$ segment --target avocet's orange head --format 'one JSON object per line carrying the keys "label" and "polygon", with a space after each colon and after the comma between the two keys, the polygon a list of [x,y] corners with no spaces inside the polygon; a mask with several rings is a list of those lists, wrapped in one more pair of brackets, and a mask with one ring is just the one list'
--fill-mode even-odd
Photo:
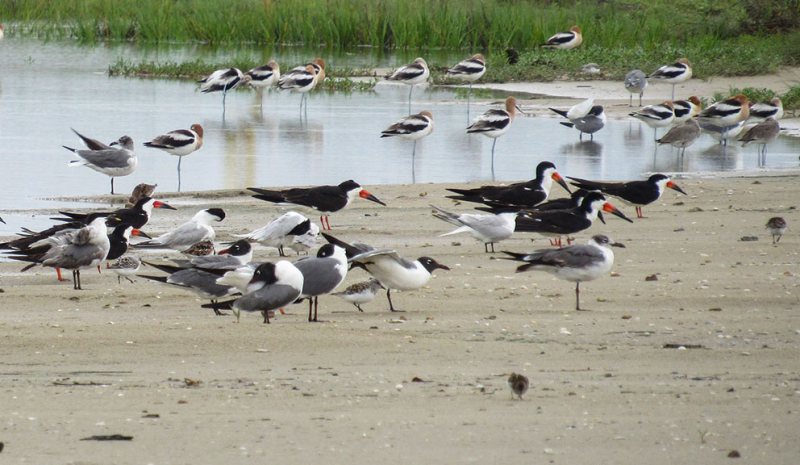
{"label": "avocet's orange head", "polygon": [[575,25],[573,25],[570,29],[570,31],[577,34],[581,34],[581,30],[579,26]]}
{"label": "avocet's orange head", "polygon": [[197,123],[190,125],[190,129],[193,131],[202,139],[204,133],[201,125]]}

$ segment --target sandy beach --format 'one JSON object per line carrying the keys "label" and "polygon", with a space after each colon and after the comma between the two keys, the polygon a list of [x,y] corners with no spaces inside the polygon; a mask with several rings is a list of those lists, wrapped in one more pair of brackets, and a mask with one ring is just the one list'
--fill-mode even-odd
{"label": "sandy beach", "polygon": [[[336,297],[321,298],[320,324],[306,323],[306,304],[296,305],[266,326],[256,314],[244,314],[241,323],[200,308],[201,300],[185,290],[142,280],[119,284],[112,273],[83,272],[83,291],[73,291],[71,283],[58,283],[50,268],[20,273],[18,263],[0,263],[3,314],[0,318],[3,406],[0,427],[3,463],[135,464],[304,463],[492,463],[617,464],[734,463],[737,453],[743,463],[794,464],[800,456],[797,433],[800,422],[800,337],[797,210],[800,186],[797,172],[766,176],[710,175],[675,179],[689,196],[670,191],[644,210],[646,218],[629,223],[613,218],[577,236],[579,243],[600,232],[628,245],[618,250],[613,274],[581,286],[584,311],[574,311],[574,285],[541,272],[515,273],[515,264],[484,253],[482,245],[466,235],[437,237],[451,226],[430,216],[429,203],[461,213],[472,208],[444,198],[446,185],[368,186],[388,207],[361,201],[331,217],[335,237],[394,248],[407,258],[428,255],[451,267],[418,291],[393,293],[394,303],[405,312],[390,313],[383,293],[362,312]],[[158,234],[187,219],[199,208],[219,205],[229,214],[217,229],[220,242],[265,223],[283,210],[233,191],[200,195],[158,196],[183,202],[178,212],[157,211],[146,231]],[[548,240],[535,234],[519,234],[498,245],[498,250],[526,251],[549,247]],[[529,377],[532,385],[523,400],[513,400],[505,379],[513,370]],[[776,247],[763,226],[770,216],[784,216],[791,228]],[[92,441],[83,438],[117,434],[133,438],[125,441]],[[257,248],[256,260],[277,259],[275,249]],[[345,284],[366,279],[365,271],[353,270]],[[630,218],[634,208],[616,202]],[[566,194],[556,185],[553,196]]]}

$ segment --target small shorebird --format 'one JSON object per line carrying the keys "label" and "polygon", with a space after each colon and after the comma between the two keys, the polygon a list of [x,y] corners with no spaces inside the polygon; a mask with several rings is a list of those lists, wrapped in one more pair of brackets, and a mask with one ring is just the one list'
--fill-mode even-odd
{"label": "small shorebird", "polygon": [[630,204],[635,205],[637,218],[643,218],[642,211],[642,206],[647,205],[658,200],[661,196],[666,188],[675,190],[685,195],[688,195],[678,185],[671,180],[669,176],[662,174],[653,174],[646,180],[622,182],[614,182],[592,181],[578,178],[568,177],[575,186],[588,190],[599,190],[604,193],[618,198]]}
{"label": "small shorebird", "polygon": [[674,120],[675,116],[673,104],[669,101],[665,101],[660,104],[650,105],[644,107],[637,111],[631,113],[628,115],[645,123],[649,126],[654,129],[654,140],[657,139],[657,128],[670,126]]}
{"label": "small shorebird", "polygon": [[139,183],[133,190],[125,206],[128,208],[132,207],[138,203],[143,197],[151,197],[157,186],[157,184]]}
{"label": "small shorebird", "polygon": [[430,206],[435,210],[432,214],[436,218],[457,226],[455,230],[440,235],[440,237],[466,232],[470,233],[471,236],[484,244],[485,249],[485,253],[489,253],[489,247],[491,244],[491,252],[494,253],[494,243],[510,238],[514,232],[516,224],[516,217],[520,211],[506,211],[495,214],[469,214],[471,213],[457,214],[451,213],[433,205]]}
{"label": "small shorebird", "polygon": [[780,98],[776,97],[769,102],[750,103],[750,114],[749,118],[752,120],[756,120],[765,119],[771,117],[775,118],[776,120],[780,120],[784,114],[784,110],[782,101]]}
{"label": "small shorebird", "polygon": [[743,142],[742,145],[743,147],[752,142],[759,145],[758,152],[759,162],[759,166],[764,166],[766,163],[766,158],[767,144],[771,143],[778,137],[780,130],[780,126],[777,120],[773,117],[769,117],[747,130],[744,134],[740,136],[738,140]]}
{"label": "small shorebird", "polygon": [[[111,178],[111,195],[115,194],[114,189],[114,178],[132,174],[138,166],[138,159],[133,150],[134,146],[133,140],[127,136],[122,136],[116,141],[107,146],[84,136],[72,129],[90,148],[84,150],[61,146],[77,155],[82,159],[70,161],[67,166],[85,166],[101,173],[105,174]],[[111,147],[118,144],[119,148]]]}
{"label": "small shorebird", "polygon": [[252,247],[248,241],[243,239],[235,242],[225,249],[219,251],[218,254],[211,254],[200,256],[196,256],[187,260],[173,260],[176,265],[186,268],[191,267],[199,268],[207,271],[220,270],[234,270],[251,262],[253,255]]}
{"label": "small shorebird", "polygon": [[447,76],[468,82],[467,107],[467,119],[469,122],[470,105],[470,101],[472,90],[472,84],[480,79],[486,73],[486,66],[485,57],[480,53],[461,61],[451,68],[447,70]]}
{"label": "small shorebird", "polygon": [[672,102],[675,117],[671,124],[676,125],[685,122],[691,119],[702,111],[702,103],[697,96],[692,96],[685,100],[676,100]]}
{"label": "small shorebird", "polygon": [[430,72],[427,63],[423,58],[420,57],[415,59],[412,63],[402,66],[393,72],[387,79],[394,81],[401,82],[409,86],[408,108],[408,112],[411,113],[411,99],[414,86],[426,82],[430,76]]}
{"label": "small shorebird", "polygon": [[417,114],[408,116],[394,123],[381,132],[381,138],[397,136],[401,138],[414,141],[412,152],[412,160],[415,154],[417,140],[429,135],[434,129],[432,113],[428,111],[423,111]]}
{"label": "small shorebird", "polygon": [[716,102],[700,112],[696,117],[699,124],[709,123],[724,128],[728,128],[748,119],[749,115],[749,99],[741,93],[726,99]]}
{"label": "small shorebird", "polygon": [[183,250],[188,248],[199,242],[206,241],[213,241],[215,237],[215,232],[209,223],[212,221],[222,221],[226,216],[224,211],[219,208],[212,208],[201,210],[195,214],[192,219],[184,223],[173,230],[151,240],[136,244],[135,247],[140,248],[171,248],[177,250]]}
{"label": "small shorebird", "polygon": [[283,90],[289,90],[292,92],[301,93],[300,110],[302,117],[304,109],[307,118],[307,95],[316,85],[318,81],[318,73],[316,69],[312,64],[308,64],[301,69],[296,68],[280,77],[278,81],[278,87]]}
{"label": "small shorebird", "polygon": [[565,49],[572,49],[577,47],[582,44],[582,35],[581,30],[577,25],[573,25],[568,32],[559,32],[547,39],[547,40],[542,46],[546,48]]}
{"label": "small shorebird", "polygon": [[339,297],[352,304],[361,312],[363,312],[361,305],[371,302],[380,290],[384,288],[377,279],[373,278],[368,280],[350,285],[343,291],[330,294]]}
{"label": "small shorebird", "polygon": [[261,244],[265,246],[277,248],[281,257],[286,256],[284,248],[289,247],[297,252],[306,251],[314,244],[319,233],[319,227],[311,222],[308,218],[301,214],[294,211],[290,211],[274,219],[264,226],[246,234],[235,235]]}
{"label": "small shorebird", "polygon": [[687,147],[693,144],[700,135],[700,128],[696,120],[691,119],[678,125],[674,126],[663,136],[656,141],[660,144],[669,144],[679,149],[679,155],[683,156]]}
{"label": "small shorebird", "polygon": [[[333,244],[325,244],[319,250],[316,257],[304,258],[293,263],[303,276],[302,291],[299,300],[308,299],[309,304],[308,322],[317,322],[318,300],[319,296],[332,293],[345,279],[348,269],[348,260],[344,248]],[[312,305],[313,307],[313,318],[312,315]]]}
{"label": "small shorebird", "polygon": [[527,262],[518,267],[516,271],[521,272],[532,270],[539,270],[547,272],[561,279],[576,283],[576,310],[580,310],[580,283],[596,279],[610,272],[614,262],[614,254],[610,247],[626,247],[621,244],[604,235],[594,235],[586,245],[573,245],[558,249],[546,249],[538,250],[528,254],[503,251],[513,260]]}
{"label": "small shorebird", "polygon": [[280,78],[280,69],[278,63],[272,58],[267,64],[257,67],[251,69],[243,74],[250,76],[249,85],[257,89],[261,95],[260,102],[260,107],[263,108],[263,90],[277,85]]}
{"label": "small shorebird", "polygon": [[516,395],[520,401],[524,395],[529,388],[529,381],[527,377],[523,375],[512,372],[509,377],[507,381],[512,393],[512,399]]}
{"label": "small shorebird", "polygon": [[308,188],[294,188],[283,190],[272,190],[250,187],[246,188],[256,193],[253,197],[262,200],[278,204],[294,204],[309,207],[321,211],[320,221],[324,230],[330,230],[331,228],[327,213],[337,212],[345,208],[357,197],[365,199],[385,206],[387,205],[353,180],[348,180],[336,186],[319,186]]}
{"label": "small shorebird", "polygon": [[107,265],[107,268],[117,274],[118,280],[118,284],[121,284],[121,279],[124,278],[130,282],[135,283],[131,277],[137,272],[138,272],[141,266],[141,261],[138,257],[131,255],[124,255],[112,263]]}
{"label": "small shorebird", "polygon": [[199,124],[192,124],[189,129],[180,129],[168,132],[144,143],[147,147],[160,149],[170,154],[178,157],[177,171],[178,175],[178,193],[181,189],[181,162],[182,158],[194,152],[202,147],[203,143],[203,127]]}
{"label": "small shorebird", "polygon": [[766,222],[766,227],[772,237],[773,244],[777,244],[788,227],[785,219],[781,217],[772,217]]}
{"label": "small shorebird", "polygon": [[689,80],[692,76],[692,68],[687,58],[681,58],[672,64],[662,66],[648,76],[651,79],[669,83],[672,85],[672,93],[671,100],[674,100],[675,94],[675,85]]}
{"label": "small shorebird", "polygon": [[505,101],[505,109],[491,109],[485,112],[476,119],[471,125],[466,128],[466,133],[478,133],[493,139],[491,154],[491,167],[493,175],[494,173],[494,155],[497,138],[506,133],[516,116],[517,112],[524,113],[517,103],[514,97],[508,96]]}
{"label": "small shorebird", "polygon": [[184,254],[197,257],[211,255],[216,253],[215,247],[213,241],[207,240],[196,243],[180,252]]}
{"label": "small shorebird", "polygon": [[581,140],[584,133],[589,134],[593,141],[593,134],[603,128],[606,121],[606,117],[603,106],[599,105],[594,105],[594,99],[590,98],[575,105],[566,111],[553,108],[548,108],[552,111],[568,119],[570,122],[560,122],[563,126],[572,127],[580,131],[579,139]]}
{"label": "small shorebird", "polygon": [[634,94],[639,94],[639,106],[641,106],[643,94],[648,84],[647,75],[642,71],[638,69],[634,69],[626,74],[624,81],[624,85],[626,89],[630,94],[629,99],[629,107],[632,107],[632,99]]}
{"label": "small shorebird", "polygon": [[225,107],[226,95],[228,91],[240,86],[249,84],[251,77],[245,75],[237,68],[231,67],[231,68],[215,70],[213,73],[199,81],[201,93],[222,92],[223,97],[222,101],[223,109],[223,116],[225,111]]}

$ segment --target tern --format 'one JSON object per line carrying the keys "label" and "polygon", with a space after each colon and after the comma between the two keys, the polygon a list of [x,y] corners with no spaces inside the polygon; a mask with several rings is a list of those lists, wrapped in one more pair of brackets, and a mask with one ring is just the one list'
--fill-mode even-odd
{"label": "tern", "polygon": [[474,214],[466,213],[457,215],[446,211],[438,207],[431,205],[434,210],[433,215],[434,217],[457,226],[453,231],[440,235],[440,237],[464,232],[468,232],[474,238],[484,244],[485,249],[485,253],[489,253],[489,247],[491,244],[491,252],[494,253],[494,243],[510,238],[514,232],[516,224],[516,217],[520,211],[506,211],[495,214]]}
{"label": "tern", "polygon": [[297,252],[306,251],[315,245],[319,234],[319,227],[302,214],[293,211],[289,211],[271,221],[266,225],[249,233],[234,236],[260,243],[265,246],[277,248],[281,257],[286,256],[284,248],[289,247]]}
{"label": "tern", "polygon": [[209,208],[211,209],[200,210],[192,219],[173,230],[151,240],[136,244],[135,247],[140,248],[170,248],[178,250],[183,250],[199,242],[206,241],[213,241],[215,237],[215,230],[210,226],[211,221],[221,222],[225,217],[225,212],[219,208]]}

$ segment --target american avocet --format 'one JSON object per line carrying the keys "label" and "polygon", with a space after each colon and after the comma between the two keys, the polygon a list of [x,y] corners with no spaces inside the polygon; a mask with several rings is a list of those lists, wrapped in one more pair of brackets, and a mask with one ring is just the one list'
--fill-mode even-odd
{"label": "american avocet", "polygon": [[492,109],[487,111],[478,117],[471,125],[466,128],[466,133],[478,133],[493,139],[491,154],[491,165],[492,173],[494,173],[494,155],[497,138],[501,136],[506,132],[513,121],[518,111],[524,114],[514,97],[508,96],[505,101],[505,109],[501,110],[497,109]]}
{"label": "american avocet", "polygon": [[256,193],[253,197],[257,199],[279,204],[293,204],[306,206],[317,210],[322,213],[320,220],[324,230],[330,230],[331,228],[327,213],[336,212],[345,208],[357,197],[372,201],[385,206],[386,204],[351,179],[335,186],[327,185],[308,188],[295,188],[283,190],[272,190],[250,187],[246,188]]}
{"label": "american avocet", "polygon": [[654,139],[657,139],[657,128],[669,126],[673,121],[675,117],[674,108],[671,101],[666,101],[659,104],[646,106],[637,111],[631,113],[628,115],[646,123],[649,126],[654,129]]}
{"label": "american avocet", "polygon": [[607,194],[618,198],[626,202],[635,206],[638,218],[643,218],[642,211],[642,206],[647,205],[658,200],[661,196],[666,188],[672,189],[686,195],[684,191],[666,175],[658,173],[652,175],[646,180],[623,182],[614,182],[592,181],[578,178],[568,177],[575,186],[588,190],[598,190]]}
{"label": "american avocet", "polygon": [[352,304],[361,312],[363,312],[361,305],[371,302],[380,290],[385,289],[377,279],[371,278],[369,280],[353,284],[347,287],[344,291],[332,293],[331,295],[339,297]]}
{"label": "american avocet", "polygon": [[674,126],[663,136],[656,141],[660,144],[669,144],[679,149],[679,155],[683,156],[687,147],[693,144],[700,135],[700,127],[695,119],[691,119],[678,125]]}
{"label": "american avocet", "polygon": [[301,93],[300,112],[301,110],[301,117],[305,103],[305,113],[307,117],[307,93],[311,91],[315,86],[317,82],[317,73],[316,68],[310,64],[305,66],[302,70],[296,68],[280,77],[278,84],[279,89],[289,90],[293,92]]}
{"label": "american avocet", "polygon": [[178,193],[181,189],[181,161],[184,156],[188,155],[201,148],[203,144],[203,127],[199,124],[194,124],[188,129],[180,129],[168,132],[144,143],[147,147],[160,149],[170,154],[178,157],[177,171],[178,173]]}
{"label": "american avocet", "polygon": [[222,92],[223,98],[223,114],[225,109],[225,104],[227,91],[231,90],[241,85],[247,85],[252,78],[248,75],[244,75],[239,69],[233,67],[231,68],[217,70],[208,76],[198,82],[201,84],[200,89],[202,93]]}
{"label": "american avocet", "polygon": [[0,24],[0,39],[1,41],[4,37],[4,25],[2,24]]}
{"label": "american avocet", "polygon": [[745,146],[749,143],[755,143],[759,145],[758,153],[759,157],[759,166],[766,165],[766,155],[767,145],[776,139],[780,131],[780,126],[777,120],[773,117],[769,117],[747,130],[739,139],[743,142],[742,146]]}
{"label": "american avocet", "polygon": [[733,125],[724,127],[720,126],[704,121],[698,119],[698,121],[701,131],[707,133],[725,147],[727,146],[729,140],[735,140],[741,133],[744,128],[744,121],[741,121]]}
{"label": "american avocet", "polygon": [[472,84],[481,78],[485,74],[486,68],[485,59],[483,55],[479,53],[458,63],[447,71],[448,76],[468,82],[468,96],[467,100],[468,106],[467,117],[469,121],[470,103]]}
{"label": "american avocet", "polygon": [[474,214],[470,213],[456,214],[447,211],[435,206],[430,206],[435,210],[432,214],[436,218],[458,227],[454,230],[440,235],[440,237],[467,232],[474,238],[484,244],[485,253],[489,253],[489,248],[491,244],[491,252],[495,253],[494,244],[511,237],[514,232],[516,224],[515,220],[520,211],[504,211],[493,214]]}
{"label": "american avocet", "polygon": [[749,101],[747,97],[741,93],[713,104],[700,112],[696,117],[699,124],[708,123],[724,128],[730,127],[748,119],[749,115]]}
{"label": "american avocet", "polygon": [[772,237],[773,244],[777,244],[780,240],[782,236],[786,231],[788,226],[786,220],[781,217],[772,217],[767,221],[766,226]]}
{"label": "american avocet", "polygon": [[642,103],[642,98],[644,91],[648,85],[647,76],[644,72],[638,69],[635,69],[626,74],[624,81],[624,85],[626,89],[630,94],[629,99],[629,107],[632,107],[632,99],[634,94],[639,94],[639,107]]}
{"label": "american avocet", "polygon": [[428,111],[423,111],[417,114],[408,116],[394,123],[381,132],[381,138],[397,136],[401,138],[414,141],[412,153],[413,158],[415,154],[417,140],[430,134],[433,130],[433,126],[432,113]]}
{"label": "american avocet", "polygon": [[610,247],[626,247],[622,244],[617,242],[604,235],[594,235],[586,245],[573,245],[560,249],[541,249],[528,254],[520,253],[506,252],[513,260],[527,262],[516,269],[517,273],[532,270],[538,270],[547,272],[561,279],[576,283],[575,293],[576,297],[576,310],[581,310],[579,299],[580,295],[579,283],[596,279],[609,273],[614,263],[614,254]]}
{"label": "american avocet", "polygon": [[192,219],[172,230],[151,240],[136,244],[135,247],[140,248],[170,248],[178,250],[183,250],[199,242],[210,240],[213,241],[215,237],[215,232],[210,223],[213,221],[221,222],[225,217],[225,212],[219,208],[212,208],[202,210],[195,214]]}
{"label": "american avocet", "polygon": [[581,30],[577,25],[573,25],[568,32],[559,32],[547,39],[547,40],[542,46],[547,48],[566,49],[572,49],[578,47],[583,42]]}
{"label": "american avocet", "polygon": [[430,75],[430,71],[426,62],[422,57],[416,59],[411,63],[403,66],[394,71],[387,79],[394,81],[401,82],[409,86],[409,98],[408,96],[409,107],[408,111],[411,112],[411,99],[414,86],[426,82]]}
{"label": "american avocet", "polygon": [[691,119],[695,116],[699,114],[702,109],[702,103],[697,96],[692,96],[685,100],[676,100],[672,102],[674,111],[675,117],[672,123],[674,126],[685,122]]}
{"label": "american avocet", "polygon": [[[134,146],[133,140],[127,136],[122,136],[118,140],[103,148],[95,150],[90,148],[83,150],[73,148],[66,146],[61,146],[77,155],[82,159],[70,161],[67,166],[85,166],[101,173],[105,174],[111,178],[111,195],[115,194],[114,189],[114,178],[132,174],[136,169],[138,165],[138,160],[136,155],[133,150]],[[86,138],[73,129],[73,132],[86,141]],[[119,148],[111,147],[118,144]]]}
{"label": "american avocet", "polygon": [[784,110],[781,98],[775,97],[769,102],[752,103],[750,106],[750,119],[753,120],[765,119],[771,117],[775,118],[776,120],[780,120],[784,114]]}
{"label": "american avocet", "polygon": [[648,78],[672,84],[672,94],[671,99],[674,100],[675,92],[675,85],[686,81],[690,79],[692,75],[692,68],[687,58],[681,58],[671,65],[666,65],[662,66],[648,76],[650,77]]}
{"label": "american avocet", "polygon": [[261,94],[261,107],[263,107],[263,93],[264,89],[274,86],[276,86],[280,78],[280,69],[278,63],[272,58],[268,63],[262,66],[251,69],[244,74],[251,77],[249,85],[258,89]]}
{"label": "american avocet", "polygon": [[552,108],[548,108],[552,111],[568,119],[570,121],[559,123],[568,127],[573,127],[580,132],[579,138],[582,140],[582,133],[588,133],[593,141],[593,134],[603,128],[606,121],[606,117],[603,106],[593,104],[593,99],[590,98],[580,103],[575,105],[567,111]]}

